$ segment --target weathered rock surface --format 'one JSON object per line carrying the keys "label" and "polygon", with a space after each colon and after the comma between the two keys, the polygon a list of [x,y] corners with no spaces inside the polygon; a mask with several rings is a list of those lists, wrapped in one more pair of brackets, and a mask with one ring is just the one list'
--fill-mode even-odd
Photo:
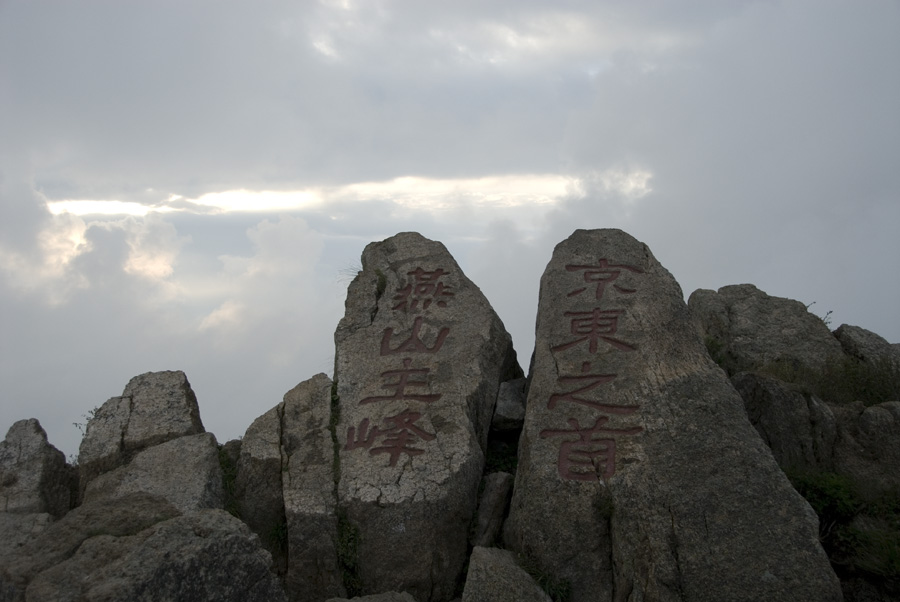
{"label": "weathered rock surface", "polygon": [[517,564],[512,553],[496,548],[476,547],[472,550],[468,572],[461,602],[551,602],[551,598],[545,593],[529,574]]}
{"label": "weathered rock surface", "polygon": [[358,534],[357,563],[353,570],[363,592],[407,591],[422,601],[449,601],[464,563],[469,525],[474,511],[488,431],[500,382],[520,375],[508,333],[478,288],[468,280],[444,246],[414,233],[404,233],[367,246],[362,256],[363,269],[349,286],[345,315],[335,332],[336,350],[335,372],[340,420],[335,433],[340,450],[339,509],[346,517],[345,532]]}
{"label": "weathered rock surface", "polygon": [[[281,443],[283,404],[279,404],[258,418],[248,427],[242,439],[235,480],[235,496],[240,518],[258,535],[266,548],[276,556],[278,543],[273,536],[285,522],[282,482],[283,464]],[[276,557],[276,565],[282,560]],[[284,570],[286,566],[279,566],[279,570]]]}
{"label": "weathered rock surface", "polygon": [[485,477],[484,489],[479,499],[474,530],[471,541],[472,547],[491,547],[496,543],[501,531],[508,507],[514,480],[513,475],[505,472],[494,472]]}
{"label": "weathered rock surface", "polygon": [[490,428],[496,431],[502,431],[521,430],[524,421],[526,396],[525,389],[527,379],[523,377],[504,382],[500,384],[495,411]]}
{"label": "weathered rock surface", "polygon": [[46,433],[37,420],[32,418],[14,423],[8,431],[5,439],[0,444],[0,512],[39,514],[46,513],[59,517],[71,508],[75,475],[67,465],[63,454],[48,442]]}
{"label": "weathered rock surface", "polygon": [[866,363],[875,364],[882,362],[892,367],[896,370],[900,370],[900,351],[877,334],[857,326],[843,324],[833,333],[846,354]]}
{"label": "weathered rock surface", "polygon": [[[100,534],[119,537],[135,534],[159,522],[178,516],[178,510],[161,498],[144,493],[137,493],[114,500],[108,500],[95,504],[87,503],[71,511],[59,520],[43,526],[39,525],[37,536],[23,544],[16,546],[14,555],[0,554],[0,558],[11,558],[11,561],[0,564],[0,598],[3,602],[24,600],[26,586],[38,574],[66,560],[75,554],[85,540]],[[9,542],[0,540],[0,548],[5,548]]]}
{"label": "weathered rock surface", "polygon": [[132,378],[126,386],[122,396],[112,398],[98,408],[87,424],[86,432],[79,449],[79,463],[81,474],[81,488],[98,475],[124,464],[133,454],[142,449],[180,437],[206,432],[201,421],[196,397],[184,373],[180,371],[149,372]]}
{"label": "weathered rock surface", "polygon": [[164,521],[131,536],[97,535],[86,540],[71,557],[36,576],[27,588],[26,600],[93,600],[199,601],[270,602],[287,601],[276,577],[269,570],[271,558],[259,545],[258,538],[241,522],[222,510],[206,510]]}
{"label": "weathered rock surface", "polygon": [[[511,509],[503,534],[508,547],[534,560],[542,570],[571,584],[573,602],[601,600],[842,600],[839,584],[818,541],[818,521],[810,506],[796,493],[747,419],[740,397],[720,369],[711,361],[682,298],[681,288],[644,245],[618,230],[578,231],[557,246],[541,281],[534,364]],[[761,309],[749,309],[726,322],[726,333],[752,331],[745,323]],[[740,336],[730,337],[730,345],[749,344]],[[761,362],[769,359],[760,347]]]}
{"label": "weathered rock surface", "polygon": [[216,438],[212,433],[202,433],[196,435],[181,437],[144,449],[136,454],[128,464],[102,474],[87,484],[84,494],[84,502],[120,497],[142,491],[164,498],[184,513],[206,508],[223,508],[223,485]]}
{"label": "weathered rock surface", "polygon": [[285,460],[283,478],[284,511],[286,520],[289,563],[286,578],[286,587],[293,600],[321,600],[328,597],[346,595],[337,552],[342,544],[340,540],[335,488],[335,449],[330,429],[332,381],[325,374],[319,374],[299,384],[284,395],[282,441]]}
{"label": "weathered rock surface", "polygon": [[732,377],[732,383],[742,398],[750,421],[771,451],[779,465],[785,471],[803,472],[816,470],[823,471],[833,471],[833,456],[837,429],[835,417],[829,406],[814,396],[802,392],[779,380],[758,374],[743,372]]}
{"label": "weathered rock surface", "polygon": [[731,373],[758,368],[770,364],[785,362],[798,369],[821,371],[829,360],[843,357],[841,346],[821,319],[808,311],[805,305],[797,301],[768,295],[751,284],[724,286],[717,291],[700,289],[691,294],[688,303],[702,336],[718,347],[719,360]]}
{"label": "weathered rock surface", "polygon": [[837,420],[837,436],[834,453],[835,472],[849,477],[858,484],[863,491],[874,496],[892,490],[900,492],[900,402],[893,401],[866,407],[860,402],[841,406],[831,406]]}
{"label": "weathered rock surface", "polygon": [[413,596],[405,592],[387,592],[383,593],[356,597],[350,599],[344,598],[331,598],[325,602],[417,602]]}

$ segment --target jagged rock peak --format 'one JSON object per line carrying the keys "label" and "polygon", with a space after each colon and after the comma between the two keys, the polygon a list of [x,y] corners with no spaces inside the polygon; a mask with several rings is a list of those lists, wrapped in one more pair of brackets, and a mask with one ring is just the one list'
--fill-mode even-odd
{"label": "jagged rock peak", "polygon": [[722,371],[710,360],[675,281],[653,256],[648,247],[620,230],[579,230],[557,246],[541,280],[534,361],[511,509],[505,530],[506,546],[534,560],[541,570],[571,585],[572,602],[617,599],[696,600],[841,600],[840,586],[818,541],[817,519],[807,503],[796,493],[748,421],[740,398]]}
{"label": "jagged rock peak", "polygon": [[345,315],[335,332],[336,352],[335,366],[337,423],[334,431],[338,454],[337,502],[345,530],[358,534],[358,563],[352,571],[362,593],[405,590],[421,601],[451,599],[465,561],[469,526],[475,507],[490,423],[500,382],[521,375],[508,333],[480,290],[467,278],[445,247],[416,233],[402,233],[366,247],[362,255],[362,270],[349,286]]}

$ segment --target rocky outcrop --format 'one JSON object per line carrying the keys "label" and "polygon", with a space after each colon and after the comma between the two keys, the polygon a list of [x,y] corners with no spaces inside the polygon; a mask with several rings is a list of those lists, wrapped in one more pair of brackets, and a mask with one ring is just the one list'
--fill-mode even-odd
{"label": "rocky outcrop", "polygon": [[834,471],[848,477],[870,496],[874,497],[892,491],[900,493],[900,402],[892,401],[866,407],[860,402],[844,406],[832,406],[837,422],[837,438],[834,451]]}
{"label": "rocky outcrop", "polygon": [[647,247],[619,230],[578,231],[557,246],[541,281],[534,362],[511,509],[504,536],[508,547],[534,560],[542,570],[571,584],[573,602],[616,599],[697,600],[841,600],[839,584],[818,541],[816,516],[785,477],[747,419],[740,397],[708,356],[675,280],[655,259]]}
{"label": "rocky outcrop", "polygon": [[521,430],[524,422],[526,396],[525,389],[527,380],[523,377],[501,383],[498,393],[495,411],[491,424],[491,429],[498,432],[515,431]]}
{"label": "rocky outcrop", "polygon": [[513,554],[505,550],[485,547],[475,547],[472,551],[462,602],[551,602],[551,598],[541,588],[529,574],[518,565]]}
{"label": "rocky outcrop", "polygon": [[414,233],[405,233],[367,246],[362,255],[363,269],[349,286],[345,314],[335,333],[336,350],[335,371],[338,417],[335,434],[339,452],[338,507],[346,519],[343,529],[357,543],[351,572],[360,585],[360,593],[407,591],[420,600],[450,600],[465,561],[469,526],[475,507],[490,423],[500,382],[519,375],[509,335],[481,292],[464,274],[444,246]]}
{"label": "rocky outcrop", "polygon": [[167,371],[142,374],[131,379],[120,397],[111,398],[96,410],[87,425],[86,432],[79,449],[79,462],[82,492],[90,481],[98,475],[123,465],[138,451],[176,438],[206,432],[201,421],[196,397],[184,373],[180,371]]}
{"label": "rocky outcrop", "polygon": [[837,428],[836,420],[832,409],[819,399],[777,379],[753,373],[744,372],[733,376],[732,382],[743,400],[749,419],[773,454],[780,467],[787,472],[833,471],[833,459]]}
{"label": "rocky outcrop", "polygon": [[[249,426],[242,440],[220,445],[203,427],[195,397],[183,372],[144,373],[92,414],[81,448],[80,486],[35,419],[16,423],[0,446],[0,602],[39,600],[220,600],[438,602],[569,599],[569,601],[840,600],[840,587],[819,543],[824,541],[841,575],[847,600],[892,600],[896,574],[889,547],[896,538],[895,490],[900,489],[900,403],[880,393],[895,390],[896,348],[868,331],[844,325],[833,334],[800,303],[768,296],[749,284],[694,293],[688,308],[675,281],[645,246],[619,230],[578,231],[558,246],[542,278],[531,375],[524,379],[501,321],[441,244],[409,232],[366,247],[362,270],[349,287],[345,314],[335,333],[335,380],[321,373],[301,382]],[[866,382],[869,374],[881,375],[879,393],[863,402],[837,404],[826,392],[845,374]],[[825,518],[819,531],[815,514],[790,486],[780,465]],[[824,365],[829,379],[814,379]]]}
{"label": "rocky outcrop", "polygon": [[505,472],[494,472],[484,477],[483,490],[479,498],[478,508],[471,543],[472,547],[492,547],[497,543],[508,508],[514,480],[513,475]]}
{"label": "rocky outcrop", "polygon": [[832,333],[847,355],[867,364],[874,365],[882,364],[894,370],[900,371],[900,352],[896,345],[892,345],[879,335],[857,326],[843,324]]}
{"label": "rocky outcrop", "polygon": [[384,593],[355,597],[351,599],[343,598],[331,598],[325,602],[417,602],[415,598],[406,592],[386,592]]}
{"label": "rocky outcrop", "polygon": [[223,483],[216,439],[210,432],[170,440],[138,452],[129,463],[111,471],[104,473],[87,483],[84,495],[84,502],[115,498],[141,491],[157,495],[167,500],[182,512],[186,513],[194,510],[223,507]]}
{"label": "rocky outcrop", "polygon": [[58,517],[69,511],[73,501],[74,472],[67,466],[64,455],[48,442],[46,433],[36,419],[20,420],[10,427],[5,438],[0,444],[0,512],[31,514],[46,513]]}
{"label": "rocky outcrop", "polygon": [[808,311],[805,305],[797,301],[771,296],[750,284],[724,286],[717,291],[700,289],[691,294],[688,303],[700,333],[712,347],[711,352],[716,360],[731,373],[755,369],[772,364],[785,364],[796,370],[821,371],[829,360],[841,358],[843,354],[840,343],[834,338],[823,320]]}
{"label": "rocky outcrop", "polygon": [[269,572],[270,558],[259,546],[258,540],[243,523],[223,511],[207,510],[180,516],[175,508],[159,498],[142,493],[98,503],[87,503],[48,528],[20,551],[19,558],[5,570],[2,578],[9,600],[194,600],[271,601],[286,600],[274,575]]}
{"label": "rocky outcrop", "polygon": [[320,600],[328,597],[344,595],[347,590],[342,578],[349,568],[340,564],[340,555],[347,556],[354,545],[348,528],[339,517],[335,490],[337,474],[335,443],[332,438],[332,382],[325,374],[320,374],[290,390],[284,398],[282,441],[284,457],[283,487],[289,561],[286,578],[287,589],[293,600]]}

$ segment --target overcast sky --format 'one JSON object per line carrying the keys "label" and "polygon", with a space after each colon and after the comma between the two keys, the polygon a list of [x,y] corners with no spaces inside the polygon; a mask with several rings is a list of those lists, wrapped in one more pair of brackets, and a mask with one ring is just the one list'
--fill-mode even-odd
{"label": "overcast sky", "polygon": [[293,386],[319,372],[333,373],[333,330],[343,313],[344,294],[366,244],[409,229],[443,242],[491,302],[511,333],[523,366],[531,355],[539,278],[555,245],[577,228],[620,227],[647,244],[688,295],[694,290],[748,282],[773,295],[809,302],[814,313],[900,341],[900,3],[895,1],[458,1],[88,1],[0,0],[0,437],[15,420],[36,416],[66,455],[76,452],[81,433],[72,425],[144,371],[184,369],[198,396],[204,425],[222,442],[235,437]]}

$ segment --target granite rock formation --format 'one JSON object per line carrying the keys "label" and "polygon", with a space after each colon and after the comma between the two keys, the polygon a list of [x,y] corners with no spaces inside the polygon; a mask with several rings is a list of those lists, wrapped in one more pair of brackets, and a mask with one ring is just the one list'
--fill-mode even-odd
{"label": "granite rock formation", "polygon": [[[76,466],[68,466],[35,419],[15,423],[0,446],[0,602],[59,600],[266,600],[292,602],[438,602],[799,600],[847,602],[900,601],[900,568],[890,563],[900,513],[889,514],[900,487],[900,402],[890,396],[900,371],[897,346],[861,328],[844,325],[833,333],[799,302],[771,297],[749,284],[695,292],[686,306],[677,283],[645,246],[619,230],[578,231],[558,246],[542,277],[531,375],[523,379],[507,332],[485,298],[441,244],[408,232],[365,247],[361,270],[348,289],[345,316],[337,326],[334,381],[323,373],[304,380],[250,425],[242,439],[221,445],[203,427],[196,397],[182,371],[147,373],[131,379],[124,391],[92,412]],[[882,376],[878,395],[836,402],[827,395],[840,373]],[[821,514],[822,524],[786,478],[785,471]],[[832,370],[827,386],[816,386],[815,375]],[[823,541],[842,580],[840,584],[819,542]],[[850,563],[847,540],[860,552]]]}
{"label": "granite rock formation", "polygon": [[534,362],[513,498],[504,536],[507,546],[533,560],[545,571],[571,584],[573,602],[620,599],[687,600],[841,600],[839,584],[818,541],[817,518],[807,503],[796,493],[747,419],[740,397],[706,352],[675,280],[655,259],[647,247],[619,230],[578,231],[557,246],[541,280]]}

